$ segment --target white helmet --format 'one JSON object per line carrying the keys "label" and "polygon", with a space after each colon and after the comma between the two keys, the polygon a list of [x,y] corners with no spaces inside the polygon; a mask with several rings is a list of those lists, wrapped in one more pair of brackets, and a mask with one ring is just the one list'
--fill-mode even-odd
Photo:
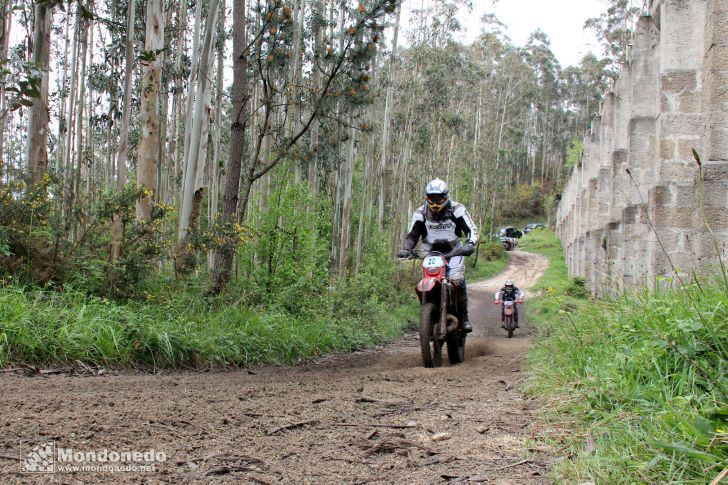
{"label": "white helmet", "polygon": [[446,195],[450,192],[448,186],[446,182],[438,178],[436,178],[428,183],[426,190],[426,195],[437,194],[442,194]]}
{"label": "white helmet", "polygon": [[513,281],[509,279],[509,280],[506,281],[505,284],[506,287],[513,287],[514,285]]}
{"label": "white helmet", "polygon": [[437,214],[441,212],[445,207],[447,205],[449,189],[446,182],[438,178],[436,178],[428,183],[426,187],[426,195],[428,208],[434,213]]}

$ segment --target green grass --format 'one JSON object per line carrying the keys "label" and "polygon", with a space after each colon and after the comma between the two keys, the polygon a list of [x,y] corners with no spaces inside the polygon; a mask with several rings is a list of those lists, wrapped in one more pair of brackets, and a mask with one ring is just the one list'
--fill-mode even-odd
{"label": "green grass", "polygon": [[113,367],[151,366],[160,367],[247,365],[266,363],[289,363],[331,352],[350,351],[378,344],[397,337],[417,312],[412,303],[388,302],[373,296],[342,304],[341,298],[347,289],[337,289],[319,298],[316,310],[293,314],[273,308],[249,308],[242,304],[209,303],[204,298],[184,292],[161,301],[122,304],[88,296],[78,292],[29,290],[14,286],[0,287],[0,367],[26,363],[36,365],[55,365],[80,361],[85,363]]}
{"label": "green grass", "polygon": [[[728,413],[726,367],[728,352],[728,294],[719,277],[707,277],[685,289],[672,287],[651,293],[645,290],[635,290],[611,300],[590,300],[585,298],[582,284],[568,279],[555,235],[544,231],[524,240],[523,249],[548,255],[552,265],[537,285],[547,291],[528,303],[540,332],[529,358],[532,377],[527,390],[550,403],[546,416],[553,422],[551,439],[567,458],[554,468],[554,480],[564,483],[708,483],[728,465]],[[585,447],[588,436],[595,446]]]}
{"label": "green grass", "polygon": [[530,290],[540,296],[529,300],[527,309],[532,318],[545,318],[556,315],[564,307],[575,307],[585,302],[586,291],[583,280],[579,278],[569,278],[560,243],[555,233],[547,229],[538,229],[526,235],[520,240],[519,249],[546,256],[549,261],[549,265],[544,274]]}

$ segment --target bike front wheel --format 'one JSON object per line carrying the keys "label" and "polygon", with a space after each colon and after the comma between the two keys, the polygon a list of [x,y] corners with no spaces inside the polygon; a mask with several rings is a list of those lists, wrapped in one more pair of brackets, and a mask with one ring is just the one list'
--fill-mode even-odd
{"label": "bike front wheel", "polygon": [[421,307],[420,324],[420,330],[419,335],[423,365],[428,368],[439,367],[442,365],[442,342],[435,337],[435,331],[439,315],[438,307],[433,303],[426,303]]}
{"label": "bike front wheel", "polygon": [[461,363],[464,361],[465,355],[465,346],[466,334],[461,334],[460,330],[455,332],[448,333],[446,341],[447,343],[447,350],[449,361],[454,364]]}
{"label": "bike front wheel", "polygon": [[513,316],[511,315],[506,315],[505,320],[505,326],[508,334],[508,338],[513,338],[514,328]]}

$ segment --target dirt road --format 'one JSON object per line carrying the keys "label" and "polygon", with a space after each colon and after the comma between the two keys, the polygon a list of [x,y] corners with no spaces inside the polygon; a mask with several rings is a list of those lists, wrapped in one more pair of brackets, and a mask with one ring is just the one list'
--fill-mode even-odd
{"label": "dirt road", "polygon": [[[229,371],[183,372],[152,375],[122,373],[92,377],[0,375],[0,483],[99,483],[359,483],[547,483],[548,455],[529,448],[528,439],[534,432],[538,403],[523,396],[517,388],[523,382],[522,359],[531,342],[529,325],[524,321],[514,339],[507,339],[500,327],[498,307],[491,304],[494,289],[510,276],[524,289],[534,282],[548,265],[544,257],[516,251],[507,271],[492,280],[471,285],[471,317],[476,331],[466,344],[466,363],[435,369],[422,369],[416,335],[409,335],[384,348],[330,357],[294,367],[267,367]],[[155,462],[155,471],[106,473],[90,472],[35,474],[19,473],[19,444],[22,440],[30,445],[53,441],[56,447],[85,452],[91,450],[164,452],[166,459]]]}

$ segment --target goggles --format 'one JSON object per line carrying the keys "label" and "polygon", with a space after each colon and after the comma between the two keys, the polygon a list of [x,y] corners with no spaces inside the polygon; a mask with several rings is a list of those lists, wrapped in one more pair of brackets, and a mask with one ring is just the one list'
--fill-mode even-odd
{"label": "goggles", "polygon": [[447,195],[445,194],[427,194],[427,196],[426,196],[428,204],[433,205],[440,205],[444,204],[447,199]]}

